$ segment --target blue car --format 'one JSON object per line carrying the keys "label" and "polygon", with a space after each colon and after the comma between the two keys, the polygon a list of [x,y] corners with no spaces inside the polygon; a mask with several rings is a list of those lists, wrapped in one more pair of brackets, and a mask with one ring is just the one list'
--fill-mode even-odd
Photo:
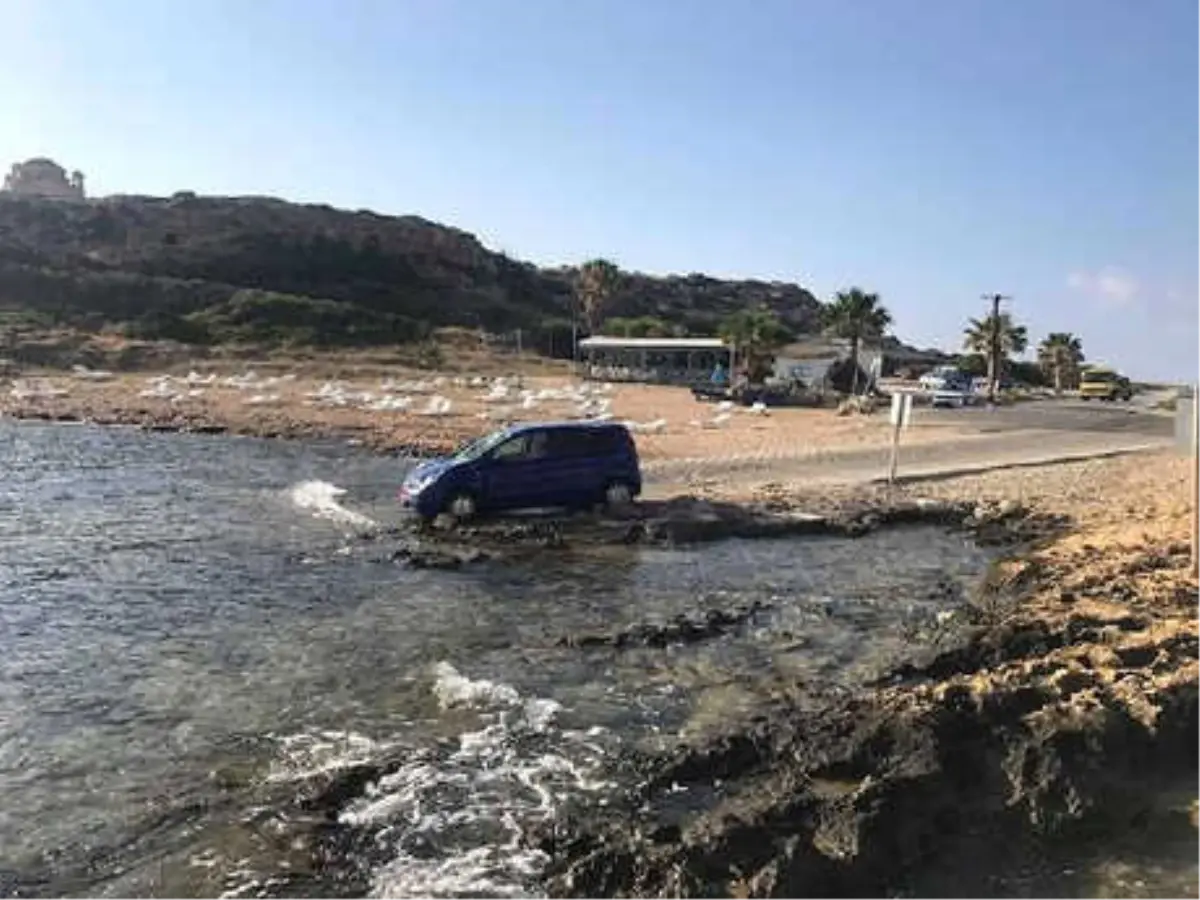
{"label": "blue car", "polygon": [[623,425],[606,422],[566,422],[511,426],[470,443],[451,456],[427,461],[415,467],[406,477],[397,496],[402,506],[427,520],[446,513],[461,521],[477,514],[546,507],[588,508],[598,504],[623,506],[641,493],[642,483],[638,454],[630,433]]}

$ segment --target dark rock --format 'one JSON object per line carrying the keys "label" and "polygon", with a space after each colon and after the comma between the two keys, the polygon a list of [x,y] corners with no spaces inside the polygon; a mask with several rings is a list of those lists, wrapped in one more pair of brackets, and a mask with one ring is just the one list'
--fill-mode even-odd
{"label": "dark rock", "polygon": [[743,625],[754,616],[773,608],[768,604],[755,602],[729,610],[711,610],[701,615],[691,616],[681,615],[672,622],[664,624],[639,624],[629,628],[609,633],[574,635],[560,638],[555,645],[582,649],[608,647],[619,650],[637,647],[662,648],[671,646],[692,644],[715,638],[730,632]]}
{"label": "dark rock", "polygon": [[478,548],[460,548],[422,544],[401,546],[392,553],[390,559],[394,562],[402,563],[412,568],[429,569],[454,570],[470,564],[486,561],[493,557]]}
{"label": "dark rock", "polygon": [[[1125,784],[1147,771],[1189,772],[1196,755],[1196,686],[1188,684],[1163,697],[1163,711],[1154,729],[1120,714],[1096,718],[1084,733],[1074,718],[1046,719],[1035,729],[1025,725],[1027,713],[1050,702],[1051,694],[1034,690],[998,691],[982,706],[970,702],[970,693],[947,691],[939,703],[894,708],[880,695],[838,702],[812,715],[782,708],[738,733],[679,748],[651,763],[641,789],[606,819],[588,826],[577,822],[544,846],[551,856],[546,885],[553,896],[861,896],[895,894],[917,865],[937,865],[938,855],[952,855],[961,834],[983,832],[1001,846],[1009,834],[1058,833],[1113,796],[1137,797]],[[711,784],[722,782],[721,798],[695,813],[673,813],[668,789],[681,784]]]}

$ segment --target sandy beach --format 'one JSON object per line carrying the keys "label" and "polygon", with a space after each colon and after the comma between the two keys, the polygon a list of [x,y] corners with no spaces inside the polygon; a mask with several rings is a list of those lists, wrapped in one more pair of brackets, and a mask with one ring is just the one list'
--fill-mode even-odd
{"label": "sandy beach", "polygon": [[[816,448],[885,446],[890,434],[886,412],[840,417],[831,409],[773,408],[760,413],[741,407],[725,408],[695,400],[688,389],[653,385],[624,385],[576,380],[564,375],[481,376],[398,369],[388,373],[332,378],[306,372],[300,367],[266,370],[241,365],[236,368],[97,376],[93,373],[47,373],[0,384],[0,415],[24,418],[138,425],[157,430],[223,432],[271,437],[333,437],[354,440],[383,452],[441,453],[504,424],[602,416],[631,424],[644,460],[798,455]],[[907,445],[937,439],[956,433],[951,427],[914,424],[905,435]]]}

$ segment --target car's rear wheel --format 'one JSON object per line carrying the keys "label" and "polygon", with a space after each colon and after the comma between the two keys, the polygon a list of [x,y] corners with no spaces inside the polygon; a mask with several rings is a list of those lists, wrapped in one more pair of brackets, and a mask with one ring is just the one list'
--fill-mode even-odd
{"label": "car's rear wheel", "polygon": [[461,493],[451,496],[445,505],[444,511],[457,521],[466,521],[474,518],[477,512],[477,502],[471,494],[465,493]]}
{"label": "car's rear wheel", "polygon": [[607,509],[621,509],[627,507],[633,500],[633,489],[626,483],[617,481],[611,483],[605,488],[604,497],[604,504]]}

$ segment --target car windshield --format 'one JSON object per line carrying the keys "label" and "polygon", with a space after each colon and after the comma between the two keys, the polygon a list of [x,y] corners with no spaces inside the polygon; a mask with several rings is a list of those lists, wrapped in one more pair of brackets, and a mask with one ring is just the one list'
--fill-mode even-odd
{"label": "car windshield", "polygon": [[478,459],[504,440],[510,435],[508,431],[497,431],[468,443],[453,454],[452,459],[462,462]]}
{"label": "car windshield", "polygon": [[1086,372],[1081,375],[1081,381],[1086,382],[1091,382],[1100,383],[1113,381],[1116,377],[1114,373],[1099,371],[1093,371],[1091,372]]}

